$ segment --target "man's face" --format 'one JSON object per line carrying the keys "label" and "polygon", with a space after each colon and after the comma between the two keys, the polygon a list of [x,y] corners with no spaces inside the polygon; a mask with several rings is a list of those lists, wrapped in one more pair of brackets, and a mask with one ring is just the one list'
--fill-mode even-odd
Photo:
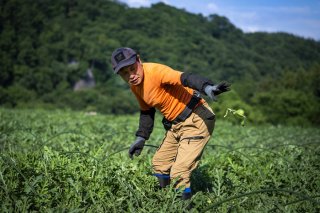
{"label": "man's face", "polygon": [[121,69],[120,69],[118,73],[124,81],[125,81],[130,85],[139,85],[143,80],[143,78],[144,74],[142,65],[138,59],[134,64],[124,67]]}

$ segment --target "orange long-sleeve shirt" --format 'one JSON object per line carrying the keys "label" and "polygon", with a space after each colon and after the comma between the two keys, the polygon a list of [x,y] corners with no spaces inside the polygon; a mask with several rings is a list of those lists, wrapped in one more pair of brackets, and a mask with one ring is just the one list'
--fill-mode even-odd
{"label": "orange long-sleeve shirt", "polygon": [[180,79],[182,72],[177,71],[167,66],[161,64],[153,63],[143,63],[144,74],[144,78],[142,83],[136,86],[135,85],[131,86],[131,90],[135,95],[139,103],[141,110],[148,110],[152,107],[154,107],[160,111],[164,116],[167,120],[173,120],[182,112],[189,101],[190,101],[193,94],[193,89],[183,86]]}

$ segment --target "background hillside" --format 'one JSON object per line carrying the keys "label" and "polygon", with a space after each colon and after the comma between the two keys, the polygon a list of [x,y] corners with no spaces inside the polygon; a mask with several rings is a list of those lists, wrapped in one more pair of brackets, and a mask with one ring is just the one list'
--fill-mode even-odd
{"label": "background hillside", "polygon": [[[215,82],[226,80],[232,83],[232,91],[219,98],[219,103],[210,103],[219,116],[223,115],[226,108],[243,108],[252,123],[263,123],[303,125],[320,125],[320,42],[284,33],[244,33],[230,22],[227,18],[213,14],[208,17],[191,13],[160,3],[154,5],[150,8],[130,8],[123,4],[113,1],[97,0],[92,2],[81,0],[55,1],[43,0],[39,1],[5,0],[0,2],[0,105],[7,107],[27,107],[64,108],[122,114],[137,112],[138,107],[126,84],[113,74],[110,62],[110,56],[115,47],[128,46],[137,50],[144,61],[164,63],[177,70],[196,73],[210,78]],[[73,87],[79,79],[84,79],[88,68],[93,72],[95,83],[95,88],[74,92]]]}

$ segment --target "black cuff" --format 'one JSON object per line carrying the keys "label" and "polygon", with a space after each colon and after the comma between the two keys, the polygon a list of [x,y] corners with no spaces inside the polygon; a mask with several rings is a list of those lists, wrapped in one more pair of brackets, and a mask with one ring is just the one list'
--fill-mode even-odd
{"label": "black cuff", "polygon": [[136,133],[136,136],[139,136],[144,138],[147,140],[148,140],[153,130],[154,125],[155,109],[156,108],[151,108],[150,110],[144,111],[140,111],[140,114],[139,127]]}
{"label": "black cuff", "polygon": [[207,85],[214,85],[214,83],[210,80],[201,76],[195,74],[189,73],[182,73],[180,80],[181,80],[182,85],[196,90],[202,93],[204,93],[204,87]]}

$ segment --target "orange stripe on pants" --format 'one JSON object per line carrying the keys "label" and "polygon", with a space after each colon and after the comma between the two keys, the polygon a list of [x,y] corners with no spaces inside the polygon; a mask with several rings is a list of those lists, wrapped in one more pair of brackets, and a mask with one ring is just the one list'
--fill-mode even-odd
{"label": "orange stripe on pants", "polygon": [[176,188],[184,187],[189,189],[190,185],[190,179],[192,171],[197,167],[205,146],[209,140],[213,131],[215,123],[215,115],[212,110],[205,101],[202,105],[198,106],[190,116],[183,122],[172,125],[171,129],[166,132],[166,135],[161,145],[156,152],[153,158],[152,163],[154,172],[160,174],[169,174],[171,179],[172,180],[176,180]]}

